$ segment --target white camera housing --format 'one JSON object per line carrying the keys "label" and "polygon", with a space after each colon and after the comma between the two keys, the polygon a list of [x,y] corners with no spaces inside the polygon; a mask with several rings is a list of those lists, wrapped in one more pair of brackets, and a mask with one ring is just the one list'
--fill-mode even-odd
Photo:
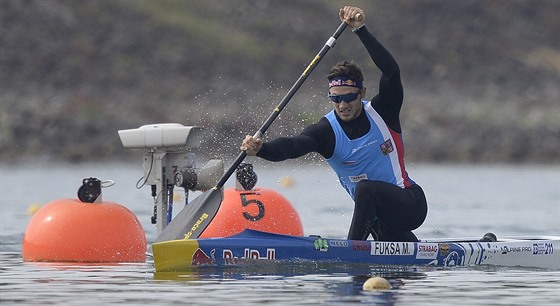
{"label": "white camera housing", "polygon": [[118,130],[119,136],[124,147],[130,149],[171,149],[170,151],[181,149],[198,147],[201,143],[203,134],[203,128],[194,126],[186,126],[176,123],[163,123],[159,124],[144,125],[136,129]]}
{"label": "white camera housing", "polygon": [[[143,162],[144,174],[142,186],[146,184],[151,185],[154,199],[154,214],[151,222],[157,224],[157,233],[161,233],[171,220],[173,213],[173,186],[182,187],[187,191],[202,191],[212,188],[217,182],[224,171],[223,159],[213,159],[201,168],[196,168],[195,153],[188,150],[200,146],[203,136],[203,127],[187,126],[176,123],[161,123],[157,124],[144,125],[136,129],[118,130],[119,137],[124,147],[129,149],[144,150]],[[185,200],[189,199],[185,195]]]}

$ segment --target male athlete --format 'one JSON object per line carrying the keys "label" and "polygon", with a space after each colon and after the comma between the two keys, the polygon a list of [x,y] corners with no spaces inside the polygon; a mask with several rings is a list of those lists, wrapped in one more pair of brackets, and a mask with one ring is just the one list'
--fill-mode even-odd
{"label": "male athlete", "polygon": [[[292,137],[282,137],[263,143],[262,139],[247,135],[243,141],[240,149],[246,151],[248,155],[260,157],[270,161],[279,161],[296,158],[311,152],[317,152],[324,157],[339,177],[340,182],[355,202],[354,212],[347,239],[356,240],[367,240],[370,234],[377,241],[419,241],[412,231],[423,223],[427,214],[427,202],[422,188],[411,179],[405,169],[403,140],[399,115],[404,97],[398,64],[391,55],[368,30],[364,24],[365,14],[361,8],[346,6],[339,11],[339,18],[351,27],[366,49],[375,64],[382,72],[378,93],[371,101],[363,100],[366,96],[366,89],[363,85],[364,78],[361,70],[354,62],[346,61],[336,64],[327,75],[329,91],[328,96],[334,109],[316,123],[308,126],[299,135]],[[363,17],[358,21],[354,17],[359,13]]]}

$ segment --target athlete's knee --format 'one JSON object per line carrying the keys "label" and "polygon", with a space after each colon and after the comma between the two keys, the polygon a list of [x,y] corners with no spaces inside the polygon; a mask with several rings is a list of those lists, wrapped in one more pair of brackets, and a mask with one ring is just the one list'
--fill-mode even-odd
{"label": "athlete's knee", "polygon": [[364,200],[373,200],[375,199],[375,195],[379,192],[382,187],[382,184],[385,182],[377,181],[366,180],[362,180],[356,184],[355,195],[356,201],[357,199]]}
{"label": "athlete's knee", "polygon": [[367,209],[374,208],[376,205],[376,196],[375,191],[370,188],[368,182],[361,180],[363,181],[358,182],[356,186],[354,197],[355,205],[355,210],[362,211],[362,212]]}

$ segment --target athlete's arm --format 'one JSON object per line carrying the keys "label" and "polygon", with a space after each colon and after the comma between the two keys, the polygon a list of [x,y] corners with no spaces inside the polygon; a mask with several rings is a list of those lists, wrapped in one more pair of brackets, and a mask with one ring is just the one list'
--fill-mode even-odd
{"label": "athlete's arm", "polygon": [[399,66],[393,57],[387,50],[368,30],[365,26],[355,32],[363,43],[375,64],[381,70],[382,74],[379,85],[379,94],[372,99],[372,105],[385,121],[390,128],[396,132],[400,133],[401,131],[399,116],[400,110],[402,106],[404,94],[400,74]]}
{"label": "athlete's arm", "polygon": [[319,122],[308,126],[299,135],[292,137],[280,137],[264,143],[261,148],[255,155],[270,161],[281,161],[300,157],[311,152],[317,152],[326,158],[329,158],[334,150],[334,133],[326,118],[322,118]]}

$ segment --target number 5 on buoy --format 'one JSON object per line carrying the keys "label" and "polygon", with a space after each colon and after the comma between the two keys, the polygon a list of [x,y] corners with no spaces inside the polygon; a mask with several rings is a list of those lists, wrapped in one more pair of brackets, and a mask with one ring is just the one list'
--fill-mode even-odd
{"label": "number 5 on buoy", "polygon": [[241,232],[246,229],[250,229],[273,233],[299,236],[303,236],[303,228],[300,217],[292,205],[285,197],[271,189],[257,187],[252,190],[238,190],[234,188],[224,190],[224,198],[218,212],[212,221],[201,235],[200,238],[220,237],[227,237]]}

